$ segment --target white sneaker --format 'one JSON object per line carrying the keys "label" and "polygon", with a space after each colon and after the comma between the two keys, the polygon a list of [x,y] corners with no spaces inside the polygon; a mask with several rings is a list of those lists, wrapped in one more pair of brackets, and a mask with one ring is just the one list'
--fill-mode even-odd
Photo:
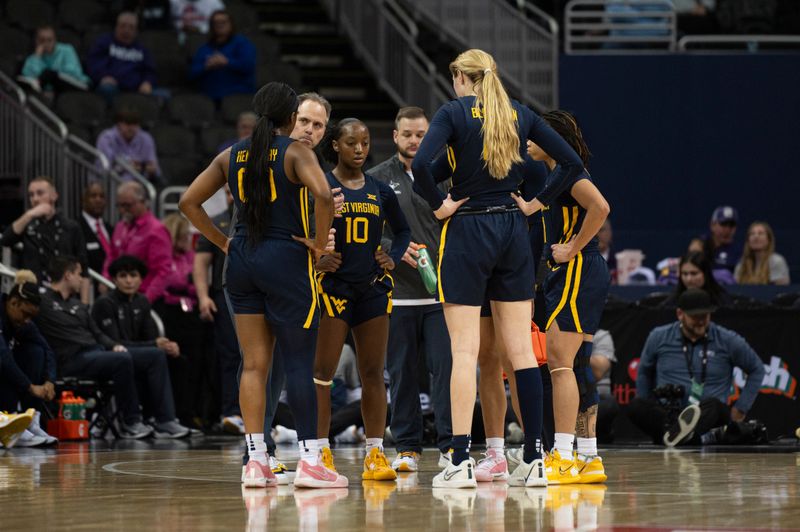
{"label": "white sneaker", "polygon": [[241,416],[235,415],[233,416],[227,416],[222,418],[222,422],[223,430],[227,433],[239,435],[245,435],[245,429],[243,421]]}
{"label": "white sneaker", "polygon": [[524,432],[519,424],[515,422],[508,423],[508,435],[506,438],[506,444],[520,444],[524,443]]}
{"label": "white sneaker", "polygon": [[399,472],[416,472],[419,470],[418,463],[420,457],[419,453],[411,451],[405,451],[399,453],[391,465],[392,469]]}
{"label": "white sneaker", "polygon": [[452,461],[452,451],[448,451],[447,453],[440,453],[438,462],[438,466],[443,469],[450,465]]}
{"label": "white sneaker", "polygon": [[37,436],[46,438],[45,445],[50,445],[54,444],[58,442],[57,438],[50,435],[47,432],[41,428],[40,421],[41,415],[39,411],[36,411],[34,415],[33,420],[27,429],[30,432]]}
{"label": "white sneaker", "polygon": [[294,480],[295,476],[295,472],[290,470],[282,463],[278,461],[276,457],[272,456],[269,456],[269,462],[273,473],[278,481],[278,485],[290,485]]}
{"label": "white sneaker", "polygon": [[523,461],[515,468],[508,480],[508,486],[525,487],[546,487],[548,483],[544,463],[542,459],[535,459],[530,464]]}
{"label": "white sneaker", "polygon": [[519,448],[506,450],[506,458],[509,471],[513,471],[523,462],[524,447]]}
{"label": "white sneaker", "polygon": [[25,431],[25,427],[29,426],[33,418],[32,414],[28,412],[21,414],[9,414],[4,412],[0,412],[0,444],[4,447],[9,449],[13,447]]}
{"label": "white sneaker", "polygon": [[357,425],[351,425],[334,437],[335,443],[344,444],[353,444],[362,443],[363,439],[359,433]]}
{"label": "white sneaker", "polygon": [[273,441],[277,444],[286,444],[297,443],[297,434],[296,430],[289,429],[281,425],[276,425],[272,432]]}
{"label": "white sneaker", "polygon": [[475,465],[474,459],[470,458],[463,461],[458,466],[451,463],[442,471],[433,478],[433,488],[477,488],[477,482],[474,469]]}
{"label": "white sneaker", "polygon": [[36,447],[45,445],[47,440],[45,437],[35,435],[28,430],[22,432],[19,438],[14,445],[17,447]]}

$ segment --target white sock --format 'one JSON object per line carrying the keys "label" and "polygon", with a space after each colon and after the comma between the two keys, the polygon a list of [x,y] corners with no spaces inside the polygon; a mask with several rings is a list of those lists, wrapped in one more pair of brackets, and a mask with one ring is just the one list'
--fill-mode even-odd
{"label": "white sock", "polygon": [[318,440],[312,439],[307,440],[298,441],[298,445],[300,453],[300,459],[305,461],[315,467],[319,461],[319,453],[320,449]]}
{"label": "white sock", "polygon": [[245,435],[245,438],[248,452],[249,460],[254,460],[263,465],[268,465],[269,463],[266,445],[264,441],[264,433],[251,433]]}
{"label": "white sock", "polygon": [[598,455],[597,446],[597,438],[585,438],[577,437],[577,450],[578,454],[584,457],[592,457]]}
{"label": "white sock", "polygon": [[319,438],[318,440],[317,438],[318,446],[320,450],[324,448],[330,448],[330,445],[329,438]]}
{"label": "white sock", "polygon": [[383,452],[383,438],[366,438],[366,452],[369,453],[372,448],[378,448],[380,452]]}
{"label": "white sock", "polygon": [[504,438],[495,438],[487,437],[486,442],[487,450],[491,449],[502,455],[504,454]]}
{"label": "white sock", "polygon": [[563,433],[555,433],[554,449],[558,451],[562,459],[571,460],[572,458],[574,440],[575,436],[573,434]]}

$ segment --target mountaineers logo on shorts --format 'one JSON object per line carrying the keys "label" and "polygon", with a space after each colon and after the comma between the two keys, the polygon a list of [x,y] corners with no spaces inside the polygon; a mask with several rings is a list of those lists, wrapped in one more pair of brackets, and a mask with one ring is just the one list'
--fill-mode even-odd
{"label": "mountaineers logo on shorts", "polygon": [[346,307],[348,299],[341,299],[333,297],[330,297],[331,301],[333,302],[335,307],[337,311],[337,313],[341,314],[342,312]]}

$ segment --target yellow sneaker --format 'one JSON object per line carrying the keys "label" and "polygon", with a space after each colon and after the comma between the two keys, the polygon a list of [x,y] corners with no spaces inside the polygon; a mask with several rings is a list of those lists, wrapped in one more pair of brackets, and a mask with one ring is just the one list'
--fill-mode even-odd
{"label": "yellow sneaker", "polygon": [[11,414],[4,412],[0,412],[0,442],[4,447],[8,449],[12,448],[22,434],[33,421],[33,414],[36,411],[30,408],[25,414]]}
{"label": "yellow sneaker", "polygon": [[607,476],[604,470],[604,465],[602,459],[598,456],[593,457],[587,461],[583,461],[576,456],[574,464],[579,473],[579,479],[578,483],[587,484],[601,483],[607,481]]}
{"label": "yellow sneaker", "polygon": [[337,472],[334,463],[334,459],[330,448],[324,446],[321,451],[321,458],[323,466],[330,470],[330,471]]}
{"label": "yellow sneaker", "polygon": [[370,450],[366,456],[364,462],[364,469],[362,476],[362,480],[396,480],[397,476],[396,472],[391,468],[385,455],[379,448],[375,447]]}
{"label": "yellow sneaker", "polygon": [[565,484],[574,484],[579,482],[580,476],[577,468],[571,456],[567,459],[563,459],[557,450],[553,450],[545,459],[545,471],[547,476],[548,484],[562,485]]}

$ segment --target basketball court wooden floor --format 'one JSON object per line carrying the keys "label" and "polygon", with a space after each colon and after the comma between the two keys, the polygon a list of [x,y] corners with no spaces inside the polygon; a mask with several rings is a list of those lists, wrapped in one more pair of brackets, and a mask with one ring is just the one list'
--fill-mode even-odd
{"label": "basketball court wooden floor", "polygon": [[[702,453],[695,451],[615,450],[604,453],[609,479],[606,485],[566,486],[541,489],[508,488],[505,484],[482,485],[476,490],[432,490],[431,479],[437,471],[437,451],[425,451],[420,473],[402,475],[397,482],[360,481],[361,449],[336,449],[337,467],[350,478],[351,486],[348,490],[295,490],[291,487],[243,490],[239,482],[241,465],[238,439],[209,438],[201,442],[121,442],[113,444],[66,443],[53,450],[16,449],[0,451],[0,531],[81,530],[292,530],[313,531],[402,530],[418,532],[445,530],[491,531],[534,530],[721,530],[798,529],[800,525],[800,453]],[[297,457],[291,447],[277,453],[289,464]]]}

